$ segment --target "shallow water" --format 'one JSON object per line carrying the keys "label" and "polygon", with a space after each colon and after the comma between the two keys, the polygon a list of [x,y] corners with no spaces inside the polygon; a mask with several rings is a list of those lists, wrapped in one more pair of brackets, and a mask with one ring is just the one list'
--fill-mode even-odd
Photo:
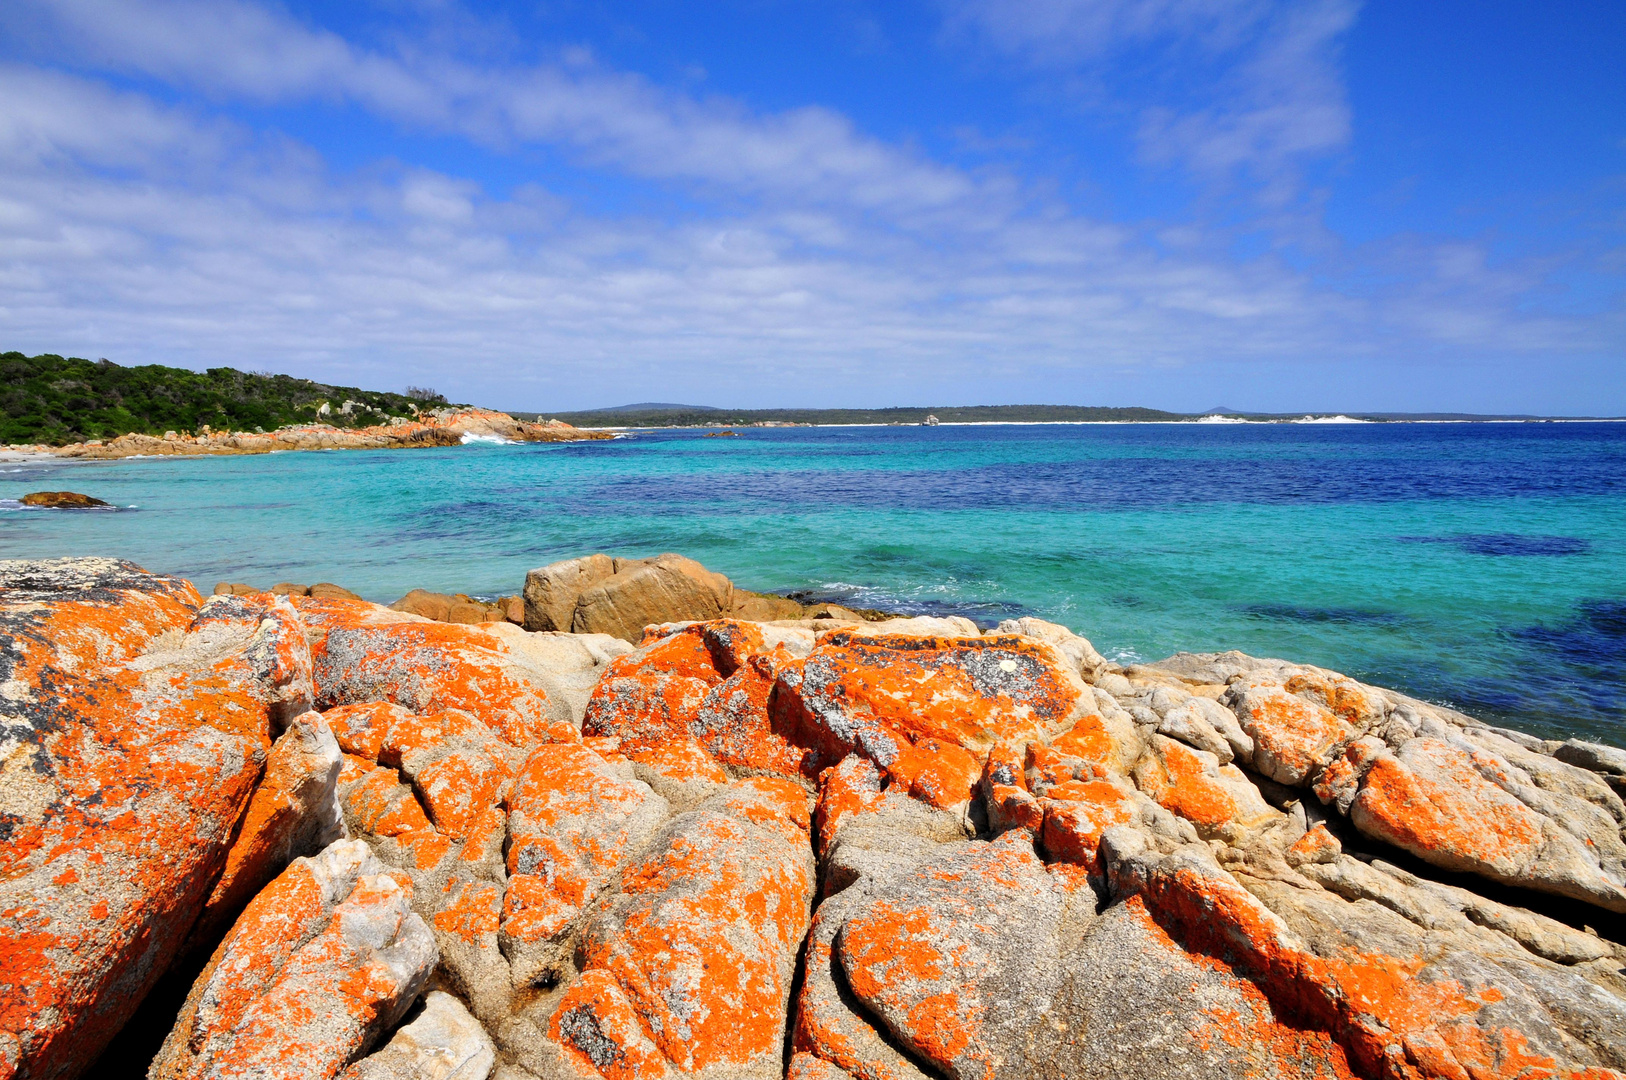
{"label": "shallow water", "polygon": [[117,512],[0,510],[0,555],[107,554],[192,578],[206,591],[217,581],[333,581],[387,603],[413,587],[489,595],[517,592],[527,568],[596,549],[631,555],[679,550],[759,591],[805,589],[860,605],[969,615],[984,623],[1027,612],[1068,624],[1120,660],[1229,648],[1325,665],[1542,734],[1626,742],[1626,424],[1204,425],[1141,425],[747,429],[740,439],[704,439],[696,432],[645,434],[612,442],[0,466],[0,497],[64,487],[136,508]]}

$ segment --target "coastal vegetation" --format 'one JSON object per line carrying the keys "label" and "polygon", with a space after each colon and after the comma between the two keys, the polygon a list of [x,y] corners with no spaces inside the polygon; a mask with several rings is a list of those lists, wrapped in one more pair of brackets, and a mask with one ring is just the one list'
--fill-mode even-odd
{"label": "coastal vegetation", "polygon": [[132,433],[162,436],[165,431],[199,432],[206,428],[268,432],[287,425],[321,422],[343,428],[361,428],[388,422],[391,417],[414,416],[421,405],[445,405],[445,398],[432,390],[412,387],[404,394],[330,385],[286,375],[242,371],[229,367],[214,367],[202,372],[161,365],[122,366],[109,361],[45,354],[29,357],[16,350],[0,354],[0,444],[37,443],[57,446]]}

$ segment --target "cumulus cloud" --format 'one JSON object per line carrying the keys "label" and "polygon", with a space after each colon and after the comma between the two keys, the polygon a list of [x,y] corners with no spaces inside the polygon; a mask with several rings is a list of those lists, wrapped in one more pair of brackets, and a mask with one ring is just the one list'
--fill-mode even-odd
{"label": "cumulus cloud", "polygon": [[[1328,288],[1328,278],[1360,276],[1355,262],[1302,271],[1268,254],[1243,260],[1202,227],[1134,228],[1081,215],[997,168],[974,174],[864,133],[848,117],[820,106],[765,113],[721,97],[702,98],[575,56],[530,65],[478,63],[450,52],[380,52],[242,0],[59,0],[47,6],[23,0],[5,18],[43,61],[0,65],[0,324],[9,346],[107,355],[123,361],[283,368],[378,387],[427,382],[470,400],[542,408],[674,395],[753,404],[920,399],[925,384],[972,399],[1102,398],[1107,371],[1359,357],[1397,341],[1593,348],[1599,328],[1519,314],[1520,274],[1460,250],[1407,251],[1408,287],[1429,294],[1429,311],[1378,290]],[[1266,117],[1324,64],[1349,10],[1330,0],[1297,8],[1171,0],[1082,5],[1050,0],[1050,17],[1077,57],[1186,26],[1206,50],[1247,49],[1253,97],[1148,123],[1147,148],[1217,170],[1318,151],[1347,137],[1347,120]],[[434,133],[495,154],[543,146],[583,169],[644,187],[638,212],[593,210],[535,182],[495,191],[451,168],[382,159],[338,173],[311,146],[256,126],[240,104],[339,103],[415,134]]]}

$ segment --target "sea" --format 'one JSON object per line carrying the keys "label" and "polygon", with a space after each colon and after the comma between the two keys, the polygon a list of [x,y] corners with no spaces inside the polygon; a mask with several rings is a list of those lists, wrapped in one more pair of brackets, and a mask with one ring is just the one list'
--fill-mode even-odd
{"label": "sea", "polygon": [[[705,438],[699,430],[644,431],[611,441],[380,451],[291,452],[254,456],[0,463],[0,557],[114,556],[194,580],[206,593],[217,582],[333,582],[384,603],[416,587],[488,597],[518,592],[530,568],[597,550],[631,557],[678,551],[726,574],[742,587],[912,613],[966,615],[984,626],[1029,614],[1065,624],[1123,663],[1227,648],[1323,666],[1549,738],[1581,737],[1626,746],[1626,423],[1179,424],[742,428],[738,438]],[[74,489],[117,504],[113,511],[22,510],[15,498],[42,489]]]}

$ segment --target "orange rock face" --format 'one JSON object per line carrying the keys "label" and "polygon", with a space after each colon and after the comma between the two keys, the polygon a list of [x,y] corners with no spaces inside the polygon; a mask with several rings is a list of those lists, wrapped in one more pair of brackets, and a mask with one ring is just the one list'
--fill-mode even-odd
{"label": "orange rock face", "polygon": [[1051,645],[1017,635],[995,635],[978,638],[937,638],[894,635],[861,635],[838,630],[823,636],[811,655],[782,669],[774,699],[774,727],[811,751],[805,769],[827,768],[855,750],[877,763],[891,779],[938,807],[965,803],[978,781],[989,749],[1002,740],[1036,738],[1062,731],[1073,719],[1084,689]]}
{"label": "orange rock face", "polygon": [[275,647],[279,631],[257,618],[189,629],[202,599],[190,584],[108,560],[61,560],[0,565],[0,731],[3,768],[0,861],[0,1073],[44,1077],[71,1075],[86,1065],[129,1016],[182,944],[225,863],[232,836],[260,776],[272,730],[273,704],[286,699]]}
{"label": "orange rock face", "polygon": [[687,1076],[779,1075],[790,985],[807,922],[815,877],[809,847],[805,796],[795,784],[762,782],[740,786],[671,821],[646,857],[623,872],[621,893],[589,930],[582,945],[585,967],[579,988],[557,1008],[549,1029],[580,1065],[606,1075],[662,1075],[653,1054]]}
{"label": "orange rock face", "polygon": [[301,614],[312,629],[317,708],[324,710],[340,705],[389,701],[421,714],[454,709],[470,713],[502,733],[509,742],[522,746],[544,737],[549,725],[561,718],[551,703],[544,676],[508,641],[505,630],[523,637],[523,632],[505,623],[476,626],[432,622],[359,601],[295,598]]}
{"label": "orange rock face", "polygon": [[619,737],[623,751],[633,756],[672,742],[692,742],[723,764],[795,775],[801,772],[806,754],[772,729],[767,708],[777,672],[793,659],[782,647],[768,648],[761,630],[749,623],[721,620],[669,630],[660,627],[639,651],[614,661],[590,698],[583,728],[584,734]]}
{"label": "orange rock face", "polygon": [[617,770],[592,750],[578,743],[539,747],[526,762],[511,798],[507,866],[509,881],[502,914],[501,935],[520,982],[528,982],[564,959],[554,947],[582,908],[599,893],[622,864],[640,850],[667,816],[667,803],[623,768]]}
{"label": "orange rock face", "polygon": [[[1134,1076],[1143,1080],[1607,1080],[1626,1071],[1626,951],[1606,913],[1626,909],[1626,816],[1609,747],[1566,750],[1331,673],[1228,652],[1118,669],[1065,627],[1019,619],[986,636],[948,620],[821,632],[731,620],[651,626],[638,649],[609,637],[432,622],[343,597],[226,591],[205,604],[189,586],[113,562],[0,565],[0,1077],[71,1077],[95,1055],[179,949],[218,942],[150,1072],[153,1080],[229,1077],[354,1080],[669,1077],[673,1080],[1021,1080]],[[567,606],[535,580],[526,597],[538,611]],[[1474,878],[1513,886],[1489,897],[1472,891]],[[574,605],[587,588],[553,567]]]}
{"label": "orange rock face", "polygon": [[251,903],[223,941],[194,986],[176,1024],[148,1073],[154,1080],[211,1077],[331,1078],[403,1015],[427,979],[437,958],[433,938],[424,921],[410,910],[412,887],[405,875],[388,873],[359,840],[334,844],[314,859],[299,859]]}

